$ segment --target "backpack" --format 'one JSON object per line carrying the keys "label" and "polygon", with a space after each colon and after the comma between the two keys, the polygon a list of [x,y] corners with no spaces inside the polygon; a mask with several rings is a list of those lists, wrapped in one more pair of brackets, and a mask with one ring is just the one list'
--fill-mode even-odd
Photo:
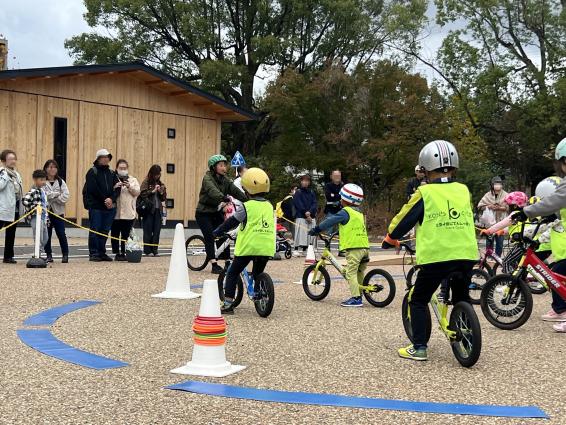
{"label": "backpack", "polygon": [[150,198],[146,198],[138,197],[136,200],[136,211],[139,217],[142,218],[144,217],[152,210],[153,204]]}
{"label": "backpack", "polygon": [[[88,210],[89,208],[87,197],[87,189],[86,178],[83,186],[82,193],[83,203],[84,209]],[[96,176],[98,172],[97,168],[93,166],[94,167],[91,167],[95,176]]]}
{"label": "backpack", "polygon": [[284,215],[284,211],[283,213],[282,206],[283,202],[293,197],[290,195],[288,195],[282,200],[276,203],[276,209],[275,207],[276,217],[278,218],[282,218]]}

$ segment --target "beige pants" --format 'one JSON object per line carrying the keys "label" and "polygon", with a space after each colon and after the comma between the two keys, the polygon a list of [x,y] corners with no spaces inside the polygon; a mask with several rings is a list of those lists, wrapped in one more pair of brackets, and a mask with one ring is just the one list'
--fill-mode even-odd
{"label": "beige pants", "polygon": [[349,284],[351,293],[353,297],[360,297],[360,290],[359,285],[362,285],[368,261],[369,261],[369,249],[351,249],[346,251],[346,259],[347,263],[345,267],[345,277]]}

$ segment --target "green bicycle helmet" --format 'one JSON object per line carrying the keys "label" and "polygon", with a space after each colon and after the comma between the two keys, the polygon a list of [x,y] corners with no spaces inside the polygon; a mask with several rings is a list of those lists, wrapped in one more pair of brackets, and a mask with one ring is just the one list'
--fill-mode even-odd
{"label": "green bicycle helmet", "polygon": [[226,157],[223,155],[219,154],[215,154],[210,157],[208,161],[208,165],[209,169],[213,168],[214,166],[220,162],[228,162]]}

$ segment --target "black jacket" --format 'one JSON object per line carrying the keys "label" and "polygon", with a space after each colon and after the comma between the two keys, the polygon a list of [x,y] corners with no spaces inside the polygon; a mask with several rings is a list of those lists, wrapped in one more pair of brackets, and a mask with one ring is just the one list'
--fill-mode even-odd
{"label": "black jacket", "polygon": [[325,186],[325,194],[326,202],[324,212],[326,214],[335,214],[339,212],[342,208],[340,201],[340,191],[345,184],[341,183],[337,185],[332,182],[328,182]]}
{"label": "black jacket", "polygon": [[115,203],[120,192],[120,188],[114,189],[115,184],[119,181],[118,177],[115,172],[111,170],[108,166],[101,166],[97,164],[90,168],[86,175],[86,181],[85,185],[86,193],[85,202],[89,209],[108,210],[104,203],[105,199],[111,198],[114,204]]}

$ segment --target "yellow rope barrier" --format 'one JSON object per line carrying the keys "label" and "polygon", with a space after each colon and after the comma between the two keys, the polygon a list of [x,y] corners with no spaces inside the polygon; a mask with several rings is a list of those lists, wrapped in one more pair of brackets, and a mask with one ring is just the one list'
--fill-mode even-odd
{"label": "yellow rope barrier", "polygon": [[[114,237],[108,234],[105,234],[83,226],[54,213],[54,212],[48,210],[49,214],[59,219],[76,227],[101,236],[106,237],[112,240],[115,240],[121,242],[128,242],[120,238]],[[139,242],[140,246],[166,247],[172,247],[172,245],[160,244],[155,244]]]}
{"label": "yellow rope barrier", "polygon": [[30,215],[34,213],[37,209],[37,207],[34,208],[14,221],[8,225],[0,229],[0,233],[15,225],[22,220],[26,218]]}

